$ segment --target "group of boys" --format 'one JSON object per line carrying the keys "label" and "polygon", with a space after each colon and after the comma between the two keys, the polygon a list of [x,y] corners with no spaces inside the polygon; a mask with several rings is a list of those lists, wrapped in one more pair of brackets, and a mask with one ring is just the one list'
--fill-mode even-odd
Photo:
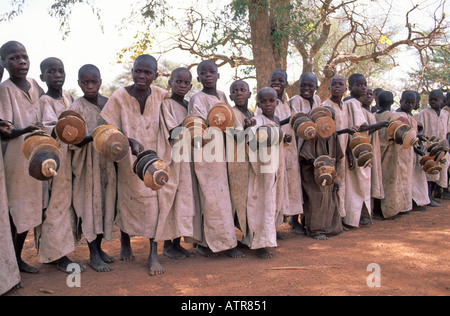
{"label": "group of boys", "polygon": [[[181,238],[192,244],[202,256],[212,256],[222,251],[231,257],[243,257],[242,247],[252,248],[261,259],[273,257],[268,249],[277,246],[277,239],[282,237],[275,229],[288,219],[291,231],[320,239],[341,233],[344,229],[370,223],[374,199],[380,200],[382,216],[386,218],[412,210],[413,200],[418,205],[438,205],[433,196],[422,194],[438,187],[447,187],[447,169],[431,179],[420,168],[414,148],[404,149],[389,138],[385,131],[392,114],[404,116],[418,133],[418,124],[411,111],[417,107],[419,101],[415,93],[407,90],[402,96],[400,109],[393,113],[390,108],[394,101],[392,93],[383,90],[377,97],[377,113],[371,111],[372,95],[365,78],[357,73],[347,80],[341,76],[333,77],[330,84],[331,98],[322,103],[316,93],[318,81],[314,74],[306,73],[300,77],[300,93],[289,100],[284,99],[288,76],[284,70],[273,70],[266,87],[258,91],[256,113],[248,107],[251,94],[248,82],[237,80],[231,84],[229,98],[233,101],[234,125],[225,131],[212,128],[209,142],[191,147],[190,137],[180,137],[179,130],[187,116],[194,116],[206,121],[211,110],[219,103],[228,103],[226,94],[217,90],[218,68],[214,62],[205,60],[197,68],[198,79],[204,88],[187,101],[185,97],[192,87],[192,75],[187,68],[178,68],[172,72],[169,82],[170,93],[152,84],[158,75],[156,59],[149,55],[141,55],[135,60],[132,71],[133,84],[119,89],[108,99],[98,94],[102,83],[99,69],[93,65],[84,65],[78,72],[78,82],[84,96],[76,100],[63,90],[66,73],[62,61],[56,58],[48,58],[41,63],[41,79],[48,86],[45,93],[34,79],[27,78],[30,62],[25,48],[20,42],[11,41],[0,47],[1,61],[11,77],[0,85],[0,132],[2,144],[0,159],[0,272],[0,293],[4,293],[20,283],[20,271],[37,274],[38,270],[22,260],[22,251],[28,232],[33,229],[39,246],[41,263],[55,263],[64,273],[72,262],[67,256],[74,251],[81,232],[87,240],[90,252],[89,265],[98,272],[109,272],[114,258],[103,251],[101,245],[103,239],[111,240],[115,224],[120,228],[120,261],[134,260],[130,236],[146,237],[150,240],[149,275],[157,275],[165,272],[158,259],[157,242],[164,242],[164,255],[177,259],[192,256],[181,244]],[[54,130],[60,114],[69,109],[77,112],[85,118],[87,134],[79,144],[68,145],[58,140],[60,148],[60,165],[57,175],[50,181],[39,181],[28,175],[28,161],[20,151],[26,135],[41,129],[56,138]],[[288,122],[292,115],[299,112],[308,114],[313,108],[325,106],[332,114],[337,130],[328,137],[316,137],[307,141],[297,136]],[[129,139],[130,151],[124,159],[115,163],[106,161],[93,147],[93,132],[99,125],[114,125]],[[133,163],[139,154],[149,148],[170,166],[170,180],[158,191],[150,190],[133,171]],[[448,112],[443,110],[444,97],[441,91],[433,91],[430,97],[430,108],[422,111],[418,119],[425,135],[446,138],[450,130]],[[366,132],[375,150],[370,169],[358,167],[347,145],[354,132]],[[337,181],[332,185],[324,186],[314,181],[314,161],[325,154],[336,161]],[[246,138],[250,129],[255,136],[260,127],[275,126],[280,134],[279,142],[270,146],[253,146]],[[230,143],[236,153],[244,147],[244,160],[228,156]],[[191,159],[178,160],[173,153],[177,150]],[[348,88],[352,92],[348,100],[343,99]],[[262,149],[267,155],[250,156]],[[206,154],[224,159],[208,160]],[[243,238],[238,241],[236,227]],[[195,154],[205,159],[192,159]]]}

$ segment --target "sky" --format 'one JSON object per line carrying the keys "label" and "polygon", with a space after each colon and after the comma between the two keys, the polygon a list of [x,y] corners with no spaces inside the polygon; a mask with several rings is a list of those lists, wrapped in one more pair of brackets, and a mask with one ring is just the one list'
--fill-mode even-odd
{"label": "sky", "polygon": [[[124,71],[123,66],[116,63],[118,50],[131,45],[136,31],[132,28],[119,31],[117,27],[121,25],[122,19],[130,17],[130,2],[121,0],[96,0],[95,4],[101,9],[101,23],[105,30],[101,32],[100,23],[88,5],[78,5],[74,8],[70,22],[71,34],[63,41],[59,21],[48,14],[48,10],[54,0],[28,0],[21,16],[15,18],[10,22],[0,22],[0,43],[4,43],[10,40],[16,40],[24,44],[30,57],[31,63],[29,77],[36,79],[45,90],[45,84],[39,81],[39,63],[47,57],[59,57],[65,65],[67,75],[64,90],[76,90],[81,95],[77,82],[78,69],[83,65],[89,63],[97,65],[101,70],[104,84],[112,81]],[[404,76],[417,61],[411,54],[407,52],[401,60],[402,67],[396,69],[389,75],[397,78]],[[178,52],[174,55],[168,56],[168,60],[182,60],[190,57]],[[0,13],[10,10],[9,1],[4,0],[0,1]],[[219,83],[219,89],[227,92],[230,80],[223,79]],[[220,68],[221,78],[228,78],[232,77],[232,71]],[[413,0],[399,0],[395,2],[400,8],[404,5],[410,6]],[[298,77],[301,73],[301,69],[293,69],[291,73]],[[291,63],[290,67],[296,67],[295,63]],[[6,71],[3,80],[8,77]]]}

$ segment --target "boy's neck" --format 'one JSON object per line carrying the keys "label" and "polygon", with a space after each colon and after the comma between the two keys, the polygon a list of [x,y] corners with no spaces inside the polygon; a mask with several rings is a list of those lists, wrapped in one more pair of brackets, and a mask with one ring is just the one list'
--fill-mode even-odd
{"label": "boy's neck", "polygon": [[187,105],[185,101],[184,96],[179,95],[174,93],[172,93],[171,98],[172,99],[185,108],[187,108]]}
{"label": "boy's neck", "polygon": [[410,116],[412,116],[412,113],[410,112],[405,111],[405,110],[400,107],[400,108],[397,109],[397,112],[403,112],[409,115]]}
{"label": "boy's neck", "polygon": [[252,116],[250,115],[250,111],[248,109],[248,102],[242,105],[239,105],[235,104],[236,108],[247,117],[248,117]]}
{"label": "boy's neck", "polygon": [[11,76],[10,79],[17,87],[26,93],[28,93],[29,90],[31,86],[30,85],[27,79],[28,78],[19,78]]}
{"label": "boy's neck", "polygon": [[331,95],[330,100],[333,102],[339,105],[341,104],[342,100],[342,96],[332,96]]}
{"label": "boy's neck", "polygon": [[215,87],[211,87],[211,88],[203,86],[203,88],[202,92],[204,92],[206,94],[218,97],[219,99],[218,91],[217,93],[217,88]]}
{"label": "boy's neck", "polygon": [[98,101],[98,99],[99,95],[97,94],[96,96],[92,98],[89,98],[85,96],[82,97],[85,99],[89,102],[98,106],[99,106]]}
{"label": "boy's neck", "polygon": [[308,101],[311,107],[312,108],[314,104],[314,96],[313,96],[310,98],[306,98],[301,95],[300,95],[302,98]]}
{"label": "boy's neck", "polygon": [[355,98],[357,100],[361,102],[361,100],[359,100],[363,97],[362,96],[358,96],[352,93],[350,95],[351,98]]}
{"label": "boy's neck", "polygon": [[371,112],[371,108],[370,105],[362,104],[362,108],[363,108],[368,111]]}
{"label": "boy's neck", "polygon": [[47,90],[46,94],[54,99],[55,99],[59,100],[63,98],[63,91],[62,89],[48,88],[48,92]]}

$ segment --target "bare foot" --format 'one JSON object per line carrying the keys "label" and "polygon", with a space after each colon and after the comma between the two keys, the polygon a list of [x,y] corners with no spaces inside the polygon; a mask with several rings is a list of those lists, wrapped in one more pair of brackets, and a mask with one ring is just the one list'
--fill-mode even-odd
{"label": "bare foot", "polygon": [[91,268],[98,272],[109,272],[113,269],[104,261],[103,261],[99,254],[95,255],[91,255],[88,263]]}
{"label": "bare foot", "polygon": [[227,255],[230,257],[235,258],[244,258],[245,256],[245,254],[244,254],[236,248],[234,248],[232,249],[226,250],[225,253]]}
{"label": "bare foot", "polygon": [[313,237],[314,239],[319,240],[327,240],[328,238],[328,237],[322,234],[314,236]]}
{"label": "bare foot", "polygon": [[172,259],[178,260],[186,257],[184,254],[177,249],[175,247],[173,243],[171,242],[165,242],[164,244],[163,251],[164,255]]}
{"label": "bare foot", "polygon": [[259,258],[264,259],[269,259],[273,257],[273,254],[269,253],[267,249],[265,248],[259,248],[261,249],[256,249],[256,254]]}
{"label": "bare foot", "polygon": [[150,255],[148,259],[149,269],[149,275],[151,276],[160,275],[164,273],[165,272],[164,269],[161,264],[160,264],[158,259],[157,256],[154,256]]}
{"label": "bare foot", "polygon": [[210,248],[201,246],[197,244],[195,244],[195,247],[199,254],[205,257],[213,257],[217,256],[217,254],[213,252],[212,252]]}
{"label": "bare foot", "polygon": [[33,274],[35,274],[39,272],[39,269],[28,264],[22,260],[20,259],[18,262],[19,270],[22,272]]}

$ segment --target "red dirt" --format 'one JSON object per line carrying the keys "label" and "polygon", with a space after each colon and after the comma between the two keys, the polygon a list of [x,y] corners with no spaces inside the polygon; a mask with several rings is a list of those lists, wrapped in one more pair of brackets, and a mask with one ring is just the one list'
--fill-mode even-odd
{"label": "red dirt", "polygon": [[[118,262],[120,243],[117,238],[104,244],[104,249],[118,260],[112,264],[113,271],[106,273],[97,273],[87,266],[81,277],[81,288],[71,288],[67,286],[68,275],[58,271],[54,265],[40,265],[30,237],[25,246],[24,260],[40,268],[40,272],[36,275],[22,274],[23,288],[10,291],[9,296],[187,296],[301,296],[312,295],[333,296],[337,295],[352,296],[391,296],[419,295],[424,296],[450,296],[450,201],[444,201],[439,208],[429,208],[423,212],[413,212],[388,220],[376,220],[367,228],[354,229],[324,241],[320,241],[290,233],[286,223],[278,230],[286,235],[285,240],[280,240],[278,248],[272,250],[274,257],[268,260],[258,259],[252,251],[244,249],[246,258],[233,259],[221,254],[213,258],[205,258],[196,253],[194,257],[176,261],[165,257],[159,248],[161,262],[167,272],[160,276],[148,276],[146,261],[150,244],[146,238],[132,238],[132,245],[136,258],[134,262]],[[86,264],[89,254],[87,244],[81,243],[69,257],[74,261]],[[380,287],[369,287],[367,281],[373,270],[367,271],[367,266],[374,262],[380,266]],[[190,250],[191,245],[184,245]]]}

